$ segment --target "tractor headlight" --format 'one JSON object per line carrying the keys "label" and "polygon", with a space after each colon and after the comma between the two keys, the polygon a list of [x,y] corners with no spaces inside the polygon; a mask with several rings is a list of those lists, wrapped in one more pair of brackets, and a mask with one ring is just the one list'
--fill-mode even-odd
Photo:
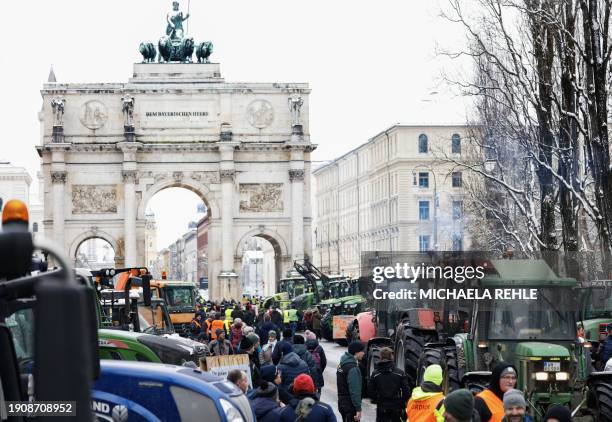
{"label": "tractor headlight", "polygon": [[236,407],[228,401],[224,399],[220,399],[220,403],[223,409],[228,422],[245,422],[242,416]]}
{"label": "tractor headlight", "polygon": [[569,379],[569,373],[565,372],[557,372],[556,374],[555,372],[555,377],[556,381],[568,381]]}
{"label": "tractor headlight", "polygon": [[547,372],[537,372],[536,371],[535,376],[536,381],[548,381],[549,375]]}

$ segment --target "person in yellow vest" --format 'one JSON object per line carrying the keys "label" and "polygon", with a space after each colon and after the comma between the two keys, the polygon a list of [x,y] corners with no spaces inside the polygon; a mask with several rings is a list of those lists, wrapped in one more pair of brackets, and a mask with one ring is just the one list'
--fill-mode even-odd
{"label": "person in yellow vest", "polygon": [[232,313],[234,309],[229,307],[225,310],[224,328],[226,332],[230,332],[231,326],[233,322],[233,320]]}
{"label": "person in yellow vest", "polygon": [[413,389],[412,395],[408,401],[406,409],[407,418],[411,422],[440,422],[444,420],[442,415],[443,411],[436,409],[440,403],[444,398],[444,394],[441,387],[443,380],[443,371],[441,365],[434,364],[427,367],[423,376],[423,381],[420,386]]}
{"label": "person in yellow vest", "polygon": [[290,328],[289,310],[283,310],[283,328]]}
{"label": "person in yellow vest", "polygon": [[288,310],[289,327],[290,327],[292,332],[292,336],[296,334],[299,318],[298,313],[296,309],[292,308]]}
{"label": "person in yellow vest", "polygon": [[474,406],[481,419],[482,422],[501,422],[505,415],[503,400],[504,393],[514,388],[517,382],[517,370],[513,365],[503,362],[499,362],[493,369],[489,386],[475,397]]}

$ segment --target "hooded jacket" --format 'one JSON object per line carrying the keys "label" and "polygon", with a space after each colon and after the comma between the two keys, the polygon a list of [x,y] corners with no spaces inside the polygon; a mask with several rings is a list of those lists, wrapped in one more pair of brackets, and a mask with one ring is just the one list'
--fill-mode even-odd
{"label": "hooded jacket", "polygon": [[346,351],[341,357],[337,372],[338,407],[340,411],[352,412],[353,411],[361,411],[362,382],[361,373],[357,360],[354,356]]}
{"label": "hooded jacket", "polygon": [[255,414],[257,422],[280,422],[281,409],[275,399],[270,397],[264,397],[256,396],[256,398],[251,401],[251,406]]}
{"label": "hooded jacket", "polygon": [[278,328],[275,324],[270,321],[266,322],[264,322],[260,327],[257,332],[260,338],[261,344],[264,345],[268,342],[269,334],[270,331],[275,331],[277,335],[277,340],[279,337],[280,332]]}
{"label": "hooded jacket", "polygon": [[399,409],[403,408],[409,397],[409,391],[408,382],[404,372],[396,368],[393,361],[384,360],[377,363],[369,381],[368,389],[370,396],[377,404],[378,408],[383,409]]}
{"label": "hooded jacket", "polygon": [[309,414],[304,420],[304,422],[336,422],[337,420],[330,405],[321,402],[313,395],[300,394],[293,399],[288,406],[284,407],[281,411],[281,422],[295,422],[297,418],[296,409],[301,399],[308,397],[312,398],[315,402]]}
{"label": "hooded jacket", "polygon": [[496,398],[500,401],[503,408],[503,396],[504,394],[501,390],[500,385],[500,380],[501,374],[506,368],[511,367],[514,369],[515,373],[518,373],[516,369],[513,365],[507,363],[501,362],[493,368],[490,382],[488,387],[476,396],[474,402],[474,407],[479,415],[482,422],[501,422],[502,418],[493,418],[493,409],[490,409],[483,397],[483,393],[488,394],[485,392],[492,392]]}
{"label": "hooded jacket", "polygon": [[306,347],[312,358],[312,352],[318,353],[320,360],[320,366],[316,366],[316,373],[312,374],[316,386],[320,388],[324,387],[324,378],[323,374],[327,364],[326,356],[323,348],[319,344],[317,339],[306,340]]}
{"label": "hooded jacket", "polygon": [[293,344],[293,350],[308,366],[309,374],[313,378],[317,372],[317,368],[314,359],[310,353],[306,348],[306,344]]}
{"label": "hooded jacket", "polygon": [[281,373],[281,386],[288,390],[290,385],[297,376],[301,374],[309,374],[308,365],[294,352],[290,352],[283,356],[278,365],[277,368]]}

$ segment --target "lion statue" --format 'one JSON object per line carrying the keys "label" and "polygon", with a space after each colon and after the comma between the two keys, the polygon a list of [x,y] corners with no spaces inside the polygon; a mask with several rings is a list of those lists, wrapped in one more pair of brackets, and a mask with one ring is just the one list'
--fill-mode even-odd
{"label": "lion statue", "polygon": [[154,44],[150,42],[142,42],[139,47],[139,51],[143,57],[143,63],[147,63],[154,62],[155,60],[156,54],[156,50]]}
{"label": "lion statue", "polygon": [[159,53],[158,62],[182,62],[184,63],[192,61],[192,56],[194,49],[194,42],[193,38],[185,38],[181,40],[174,40],[167,36],[162,36],[159,41],[158,46]]}
{"label": "lion statue", "polygon": [[209,63],[209,58],[213,51],[213,46],[212,42],[208,41],[206,41],[199,44],[198,45],[196,49],[196,55],[198,63]]}

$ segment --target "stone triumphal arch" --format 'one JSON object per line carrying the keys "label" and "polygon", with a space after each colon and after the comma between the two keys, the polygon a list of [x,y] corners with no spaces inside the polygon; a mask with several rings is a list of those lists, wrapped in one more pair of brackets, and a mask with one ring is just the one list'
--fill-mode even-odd
{"label": "stone triumphal arch", "polygon": [[42,137],[39,152],[44,180],[45,230],[72,255],[84,239],[101,236],[115,248],[117,265],[143,265],[145,249],[145,213],[147,202],[155,193],[170,187],[184,187],[196,193],[207,205],[210,215],[208,256],[211,297],[236,297],[240,294],[237,281],[241,243],[248,236],[262,236],[274,245],[280,275],[290,268],[292,261],[310,253],[310,156],[313,149],[308,132],[308,85],[301,83],[229,83],[221,77],[219,63],[195,63],[149,62],[134,64],[133,77],[126,83],[46,83],[42,90],[43,106],[40,114]]}

